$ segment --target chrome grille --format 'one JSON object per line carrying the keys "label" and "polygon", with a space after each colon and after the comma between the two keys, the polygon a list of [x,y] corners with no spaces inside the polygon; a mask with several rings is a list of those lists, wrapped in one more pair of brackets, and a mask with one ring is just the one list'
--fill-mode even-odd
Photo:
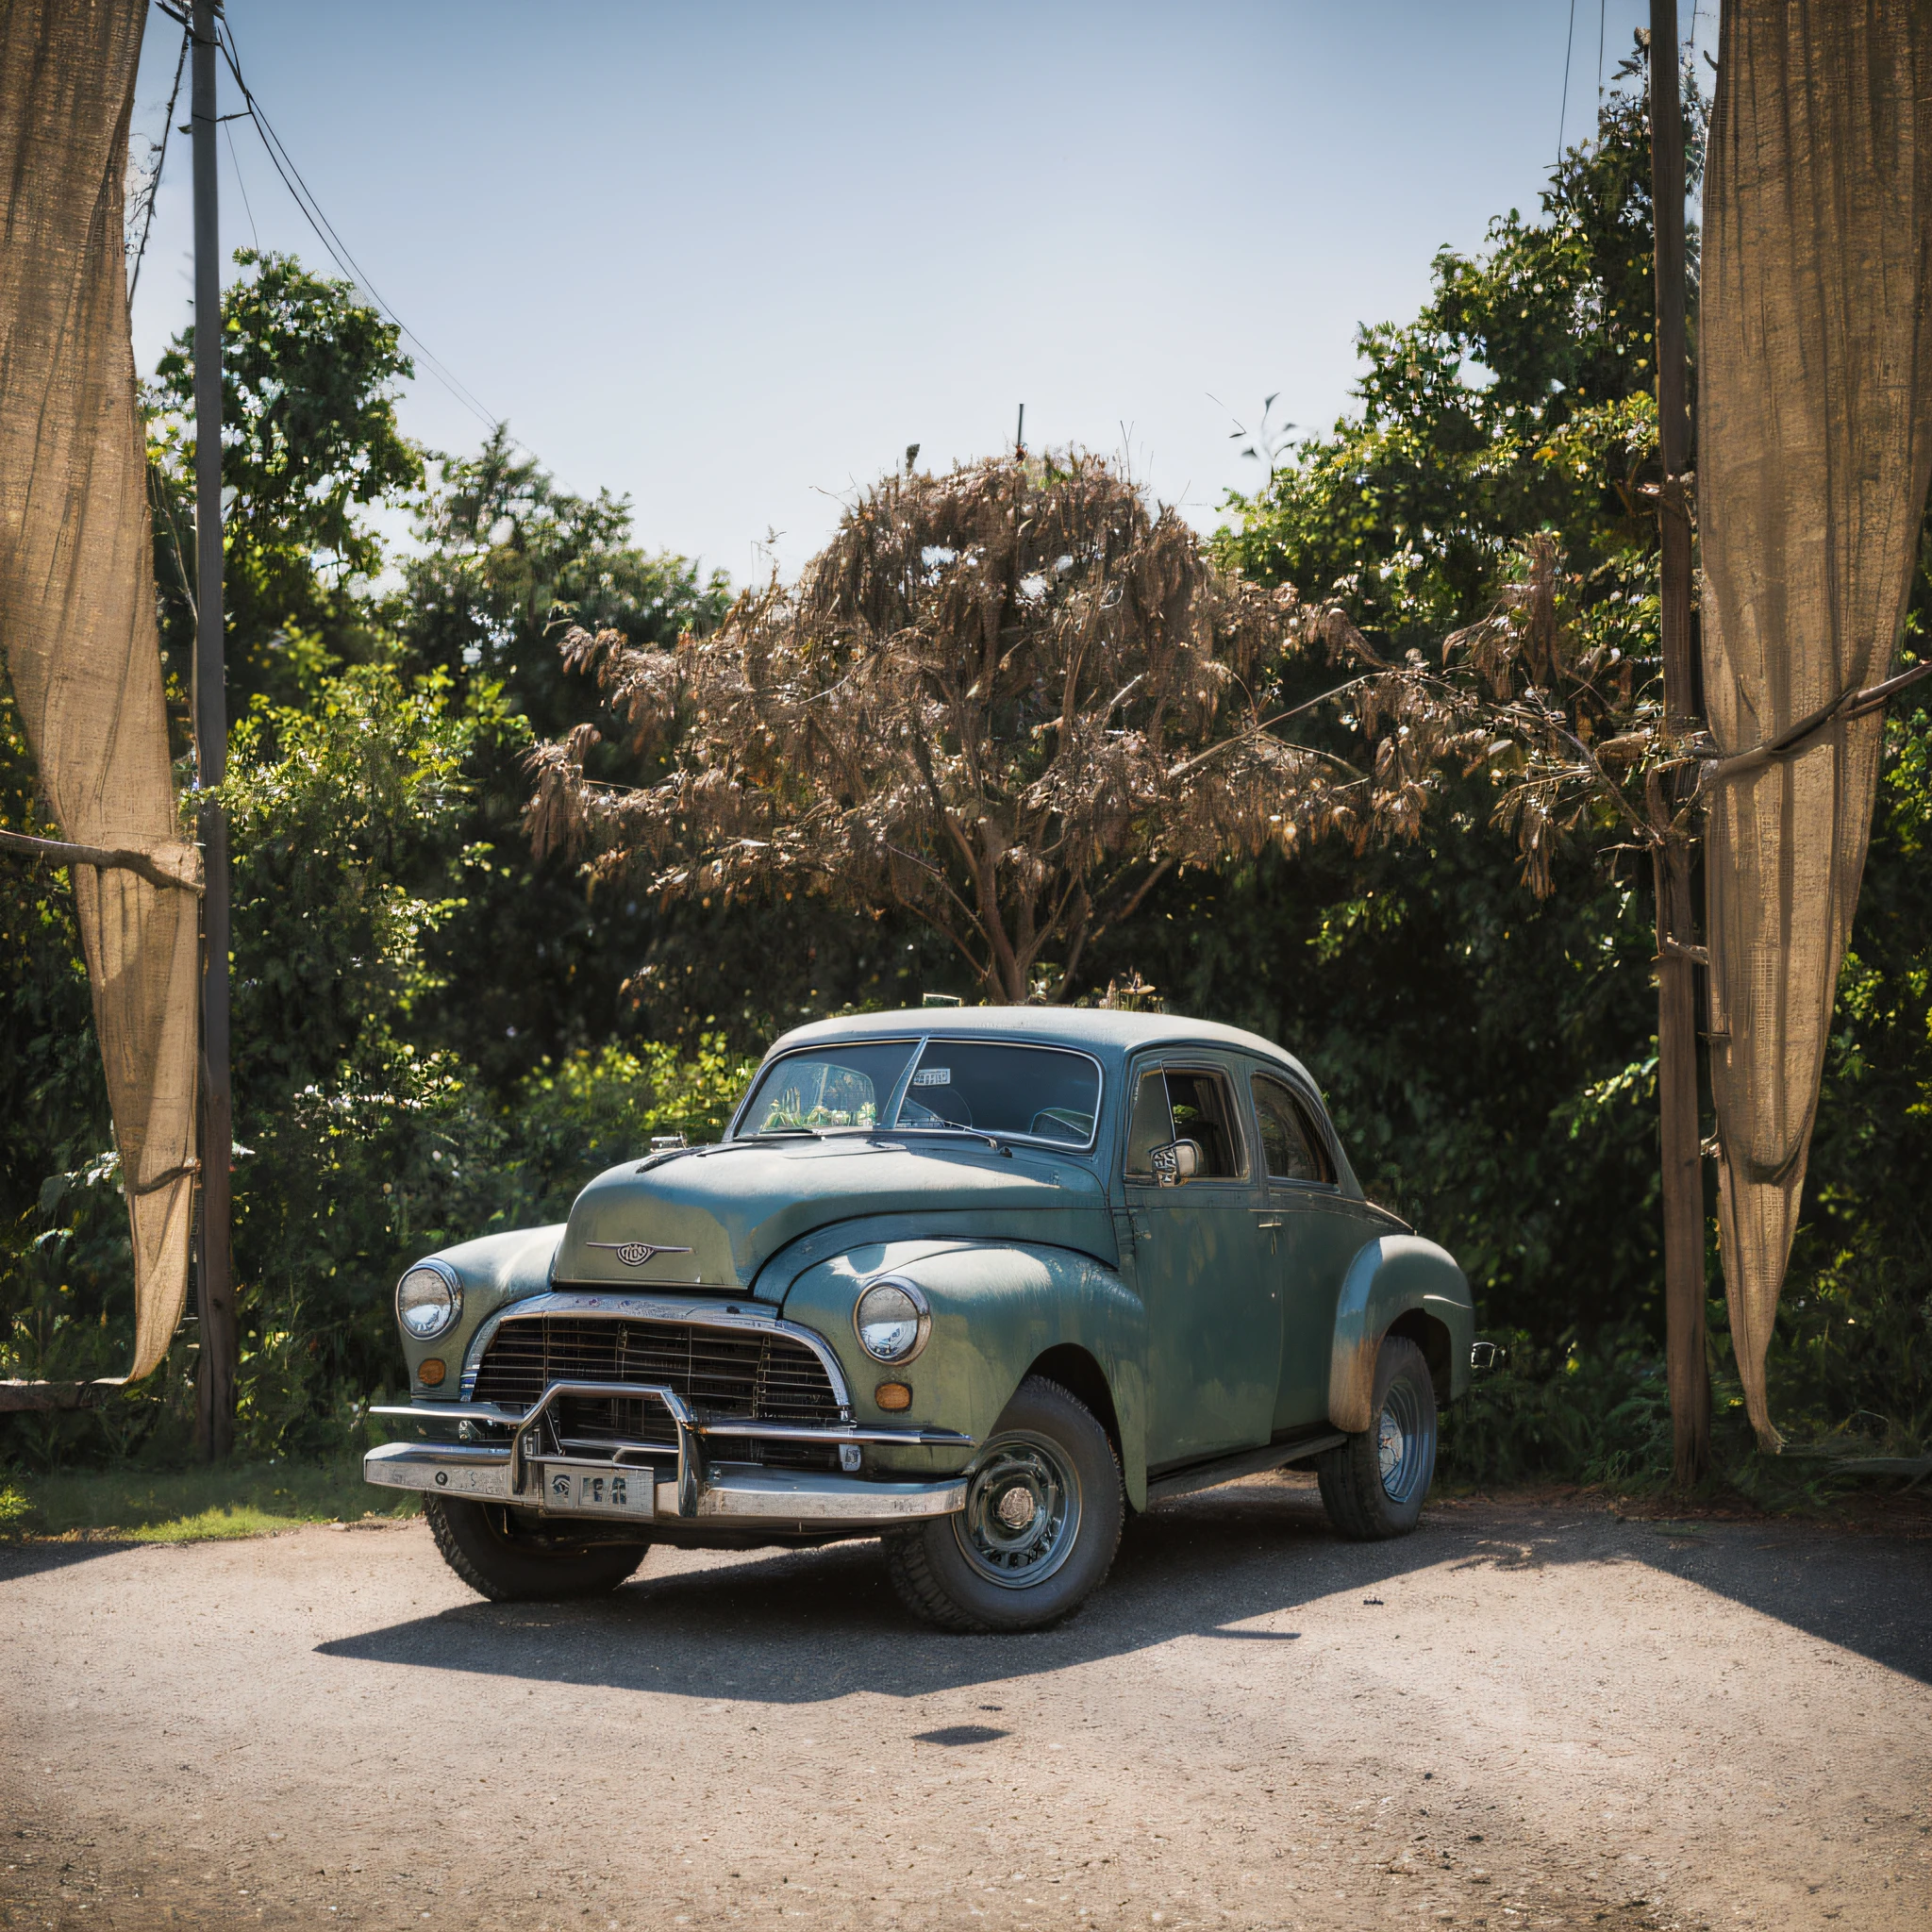
{"label": "chrome grille", "polygon": [[[664,1384],[691,1403],[704,1421],[739,1417],[774,1423],[830,1425],[841,1420],[839,1404],[823,1363],[810,1347],[788,1336],[681,1322],[602,1316],[546,1314],[504,1319],[486,1348],[474,1387],[474,1400],[526,1409],[556,1381]],[[596,1452],[618,1441],[675,1446],[675,1431],[660,1404],[642,1400],[560,1397],[553,1411],[559,1447]],[[713,1458],[804,1469],[836,1469],[837,1445],[763,1441],[735,1437],[708,1437],[706,1450]]]}

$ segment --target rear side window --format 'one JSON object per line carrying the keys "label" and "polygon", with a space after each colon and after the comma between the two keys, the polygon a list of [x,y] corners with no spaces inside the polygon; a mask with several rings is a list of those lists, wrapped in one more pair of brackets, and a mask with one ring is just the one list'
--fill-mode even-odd
{"label": "rear side window", "polygon": [[1252,1081],[1266,1173],[1273,1178],[1333,1184],[1336,1176],[1324,1140],[1301,1100],[1284,1083],[1257,1074]]}
{"label": "rear side window", "polygon": [[1165,1069],[1141,1075],[1129,1133],[1125,1173],[1129,1178],[1152,1179],[1152,1152],[1174,1140],[1191,1140],[1202,1149],[1197,1179],[1240,1178],[1245,1171],[1244,1154],[1226,1079],[1215,1072]]}

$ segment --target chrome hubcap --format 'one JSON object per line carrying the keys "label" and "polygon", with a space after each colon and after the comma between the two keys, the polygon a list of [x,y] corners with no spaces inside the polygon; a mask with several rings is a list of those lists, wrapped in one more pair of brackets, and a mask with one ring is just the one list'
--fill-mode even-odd
{"label": "chrome hubcap", "polygon": [[1406,1439],[1399,1422],[1390,1410],[1384,1409],[1379,1421],[1379,1440],[1378,1450],[1380,1472],[1386,1489],[1399,1474],[1405,1449]]}
{"label": "chrome hubcap", "polygon": [[1078,1477],[1058,1445],[1041,1436],[1018,1432],[993,1440],[969,1483],[965,1507],[953,1524],[962,1552],[975,1572],[1005,1588],[1028,1588],[1042,1582],[1064,1563],[1077,1535],[1081,1508]]}
{"label": "chrome hubcap", "polygon": [[1426,1486],[1433,1473],[1436,1433],[1435,1420],[1418,1390],[1406,1378],[1397,1378],[1390,1388],[1376,1424],[1378,1466],[1384,1492],[1396,1504],[1406,1504]]}

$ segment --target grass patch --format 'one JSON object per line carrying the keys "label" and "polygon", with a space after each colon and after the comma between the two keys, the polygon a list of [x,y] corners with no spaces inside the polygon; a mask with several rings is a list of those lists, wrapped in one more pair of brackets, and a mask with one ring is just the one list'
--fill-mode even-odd
{"label": "grass patch", "polygon": [[358,1521],[367,1516],[404,1517],[417,1514],[420,1505],[412,1495],[373,1489],[361,1479],[359,1458],[314,1465],[275,1464],[162,1471],[125,1467],[39,1475],[16,1474],[0,1480],[0,1537],[88,1537],[159,1542],[246,1538],[317,1522]]}

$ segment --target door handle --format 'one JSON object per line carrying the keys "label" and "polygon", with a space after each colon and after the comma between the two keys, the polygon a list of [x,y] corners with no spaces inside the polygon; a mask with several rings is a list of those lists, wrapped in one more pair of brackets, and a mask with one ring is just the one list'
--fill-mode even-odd
{"label": "door handle", "polygon": [[1278,1229],[1284,1225],[1283,1219],[1278,1215],[1266,1218],[1257,1218],[1257,1224],[1260,1229]]}

